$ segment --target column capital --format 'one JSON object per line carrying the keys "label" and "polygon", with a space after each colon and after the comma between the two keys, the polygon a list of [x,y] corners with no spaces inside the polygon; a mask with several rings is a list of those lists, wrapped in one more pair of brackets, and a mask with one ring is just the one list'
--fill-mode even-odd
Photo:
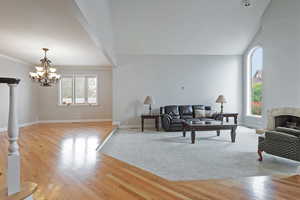
{"label": "column capital", "polygon": [[20,80],[21,79],[14,78],[0,77],[0,83],[5,83],[10,85],[11,84],[19,84]]}
{"label": "column capital", "polygon": [[19,85],[17,84],[6,84],[10,87],[17,87]]}

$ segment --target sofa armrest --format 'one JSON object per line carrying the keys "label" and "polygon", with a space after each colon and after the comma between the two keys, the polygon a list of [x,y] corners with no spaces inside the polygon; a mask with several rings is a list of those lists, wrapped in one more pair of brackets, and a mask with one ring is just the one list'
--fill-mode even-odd
{"label": "sofa armrest", "polygon": [[170,128],[172,117],[171,116],[167,114],[164,114],[161,116],[162,126],[164,130],[168,130]]}
{"label": "sofa armrest", "polygon": [[273,141],[275,140],[281,142],[295,142],[299,141],[299,138],[293,135],[285,133],[274,131],[267,131],[265,134],[266,143],[269,140],[273,140]]}
{"label": "sofa armrest", "polygon": [[277,127],[275,130],[275,131],[280,132],[287,133],[285,134],[293,135],[297,137],[300,137],[300,130],[293,129],[291,128],[281,127]]}

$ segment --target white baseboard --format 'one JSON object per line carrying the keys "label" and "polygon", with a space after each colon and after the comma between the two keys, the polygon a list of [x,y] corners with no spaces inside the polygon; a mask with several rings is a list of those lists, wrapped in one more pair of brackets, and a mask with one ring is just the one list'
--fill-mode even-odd
{"label": "white baseboard", "polygon": [[[40,123],[37,121],[35,122],[31,122],[19,124],[19,128],[25,127],[28,126],[34,125]],[[6,132],[7,131],[7,127],[1,127],[0,130],[0,132]]]}
{"label": "white baseboard", "polygon": [[238,126],[242,126],[253,129],[262,129],[262,125],[253,123],[248,123],[242,122],[238,124],[240,125]]}
{"label": "white baseboard", "polygon": [[119,122],[121,121],[114,121],[113,120],[112,125],[115,125],[119,127],[121,123]]}
{"label": "white baseboard", "polygon": [[[37,124],[54,123],[70,123],[87,122],[109,122],[113,120],[111,119],[85,119],[81,120],[45,120],[25,123],[19,124],[19,128],[20,128],[33,125]],[[7,131],[7,127],[0,127],[0,134],[1,132],[5,132]]]}
{"label": "white baseboard", "polygon": [[[120,125],[119,128],[122,129],[139,129],[137,128],[141,129],[141,125]],[[144,127],[145,129],[150,128],[154,129],[156,127],[153,125],[144,125]]]}
{"label": "white baseboard", "polygon": [[41,124],[48,123],[72,123],[87,122],[109,122],[113,120],[111,119],[81,119],[77,120],[42,120],[37,123],[43,123]]}

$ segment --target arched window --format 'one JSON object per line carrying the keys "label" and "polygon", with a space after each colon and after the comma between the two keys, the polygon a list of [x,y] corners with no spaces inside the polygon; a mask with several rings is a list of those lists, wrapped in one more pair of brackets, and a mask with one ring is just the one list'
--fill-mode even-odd
{"label": "arched window", "polygon": [[255,47],[249,52],[248,59],[247,70],[248,78],[247,85],[248,91],[247,100],[248,104],[247,113],[249,115],[253,115],[260,116],[262,115],[262,111],[263,89],[263,58],[263,48],[261,47]]}

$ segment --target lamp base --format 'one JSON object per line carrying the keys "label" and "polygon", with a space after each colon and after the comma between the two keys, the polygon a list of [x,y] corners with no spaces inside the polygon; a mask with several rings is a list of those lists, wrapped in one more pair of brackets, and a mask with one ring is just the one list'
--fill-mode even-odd
{"label": "lamp base", "polygon": [[221,114],[223,114],[223,103],[221,103]]}
{"label": "lamp base", "polygon": [[153,114],[152,113],[152,108],[150,103],[149,108],[149,115]]}

